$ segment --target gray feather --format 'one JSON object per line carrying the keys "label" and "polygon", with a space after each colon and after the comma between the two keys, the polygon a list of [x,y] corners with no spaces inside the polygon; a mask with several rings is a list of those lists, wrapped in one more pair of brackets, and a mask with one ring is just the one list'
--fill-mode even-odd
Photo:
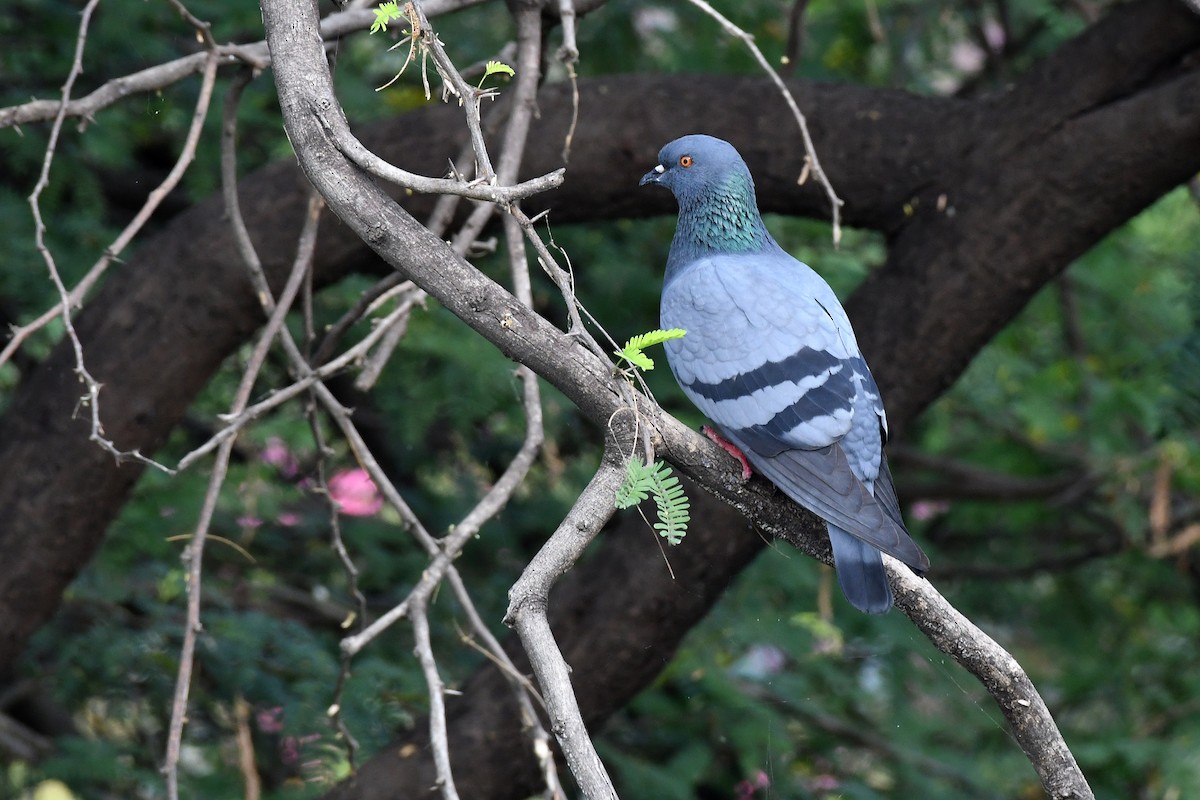
{"label": "gray feather", "polygon": [[843,593],[854,606],[865,613],[880,614],[889,610],[894,599],[884,569],[880,552],[864,542],[830,523],[829,534],[832,549],[837,567],[836,572]]}
{"label": "gray feather", "polygon": [[921,573],[929,567],[928,559],[907,533],[882,449],[887,423],[880,392],[860,352],[850,322],[833,291],[819,275],[780,248],[761,222],[748,169],[732,146],[710,136],[687,136],[666,145],[660,153],[660,165],[641,180],[670,187],[680,203],[679,221],[668,260],[661,303],[661,326],[687,330],[686,337],[665,343],[669,366],[688,397],[746,457],[753,467],[801,505],[827,520],[840,585],[851,603],[866,612],[885,612],[893,601],[880,554],[886,552]]}

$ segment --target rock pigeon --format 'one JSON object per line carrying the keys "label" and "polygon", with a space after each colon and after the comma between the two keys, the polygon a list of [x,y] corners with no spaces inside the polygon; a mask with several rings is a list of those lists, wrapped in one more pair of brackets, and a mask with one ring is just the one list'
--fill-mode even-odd
{"label": "rock pigeon", "polygon": [[678,199],[679,217],[667,262],[661,301],[661,327],[685,329],[685,337],[665,343],[669,366],[688,398],[712,421],[723,438],[787,496],[826,520],[839,583],[850,604],[867,613],[884,613],[893,601],[880,551],[888,553],[920,573],[929,567],[928,559],[907,533],[882,448],[888,428],[879,390],[861,354],[847,316],[829,285],[815,272],[783,250],[766,230],[757,207],[752,175],[734,147],[721,139],[693,134],[670,142],[659,152],[659,162],[639,183],[666,186]]}

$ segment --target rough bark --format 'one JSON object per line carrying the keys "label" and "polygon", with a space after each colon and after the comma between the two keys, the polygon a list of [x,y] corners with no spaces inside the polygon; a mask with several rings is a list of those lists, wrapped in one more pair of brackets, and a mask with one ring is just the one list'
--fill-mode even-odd
{"label": "rough bark", "polygon": [[[528,313],[505,292],[454,259],[449,252],[424,241],[429,236],[416,222],[389,203],[372,184],[356,178],[354,170],[331,143],[342,121],[330,112],[329,96],[319,84],[323,77],[319,49],[281,23],[282,11],[275,3],[263,2],[273,53],[278,47],[276,77],[289,134],[307,174],[335,212],[380,254],[507,354],[543,375],[598,423],[610,418],[622,402],[611,384],[611,375],[582,349]],[[1093,795],[1035,688],[1016,662],[959,615],[924,582],[902,571],[892,577],[899,591],[897,605],[928,635],[986,683],[1037,771],[1048,794],[1055,798],[1088,798]],[[813,537],[811,520],[793,537],[796,521],[793,509],[778,497],[765,498],[751,491],[728,488],[728,479],[711,464],[714,454],[692,444],[651,408],[642,408],[642,420],[659,434],[663,451],[679,467],[749,515],[758,524],[777,536],[787,532],[789,540],[809,553],[828,559],[822,536]],[[363,772],[352,791],[366,797],[377,791],[395,791],[397,776]],[[386,753],[372,764],[386,773],[396,762]],[[592,650],[596,660],[611,668],[609,650]],[[512,783],[506,777],[493,792],[504,793]],[[542,685],[547,692],[561,688]],[[1091,44],[1085,36],[1081,48]]]}
{"label": "rough bark", "polygon": [[[730,582],[762,549],[766,540],[752,529],[741,514],[689,482],[687,488],[697,520],[706,520],[689,533],[686,547],[673,548],[669,554],[672,580],[657,543],[637,515],[625,514],[603,536],[594,556],[563,579],[550,597],[550,623],[569,666],[585,720],[593,732],[615,710],[624,706],[669,663],[684,633],[702,619]],[[456,783],[461,796],[475,798],[521,798],[537,791],[539,776],[509,685],[496,669],[477,670],[460,688],[462,694],[445,698]],[[357,774],[326,795],[326,800],[382,800],[398,796],[433,797],[436,778],[423,722],[390,744],[383,755],[369,760]],[[529,673],[528,661],[515,635],[504,643],[517,668]],[[675,633],[663,629],[666,620]]]}
{"label": "rough bark", "polygon": [[[801,103],[810,111],[823,162],[846,201],[847,222],[888,231],[892,244],[888,261],[851,300],[850,310],[897,424],[906,422],[954,380],[971,357],[1054,274],[1124,220],[1200,169],[1199,69],[1189,56],[1200,46],[1200,24],[1179,2],[1149,0],[1122,6],[1003,95],[978,101],[951,101],[855,87],[792,81]],[[261,322],[215,199],[188,212],[143,248],[89,303],[77,322],[93,372],[106,385],[102,396],[107,432],[121,447],[154,451],[217,366]],[[132,465],[114,466],[71,417],[79,393],[68,348],[60,348],[24,382],[0,425],[0,664],[9,663],[55,608],[66,585],[90,558],[141,471]],[[635,190],[658,145],[685,130],[706,130],[739,143],[759,178],[760,201],[767,210],[823,215],[823,198],[813,187],[795,187],[801,156],[798,142],[780,138],[792,125],[766,80],[629,76],[583,84],[582,115],[565,186],[546,198],[558,223],[667,212],[670,198]],[[680,613],[652,592],[613,598],[611,588],[628,582],[591,583],[585,566],[576,582],[605,595],[621,638],[656,642],[664,656],[759,546],[754,536],[744,555],[723,559],[707,550],[725,543],[721,530],[708,529],[685,547],[704,569],[704,607]],[[589,632],[599,622],[592,604],[563,605],[557,631],[577,672],[601,664],[608,686],[581,681],[583,713],[600,721],[654,674],[637,655]],[[292,164],[279,164],[246,179],[242,195],[248,223],[273,276],[281,276],[302,217],[302,179]],[[436,108],[378,127],[363,139],[402,166],[436,173],[458,147],[458,110]],[[564,91],[549,89],[525,167],[530,175],[554,168],[568,114]],[[329,224],[317,259],[325,280],[377,261],[348,231]],[[504,718],[495,706],[457,704],[456,730],[487,739],[486,720]],[[482,772],[493,756],[472,762],[484,775],[478,786],[511,786],[514,760],[496,756],[490,777]],[[942,192],[954,216],[936,210]],[[397,760],[391,747],[380,763]]]}

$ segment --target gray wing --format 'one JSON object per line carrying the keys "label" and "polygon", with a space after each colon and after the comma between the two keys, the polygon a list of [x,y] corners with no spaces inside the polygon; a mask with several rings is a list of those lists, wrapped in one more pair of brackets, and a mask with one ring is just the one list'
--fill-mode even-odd
{"label": "gray wing", "polygon": [[886,425],[876,385],[863,361],[843,310],[824,281],[800,262],[783,265],[761,258],[724,257],[695,264],[663,289],[662,326],[687,329],[685,338],[666,343],[669,363],[686,394],[747,457],[752,465],[793,499],[850,534],[920,570],[928,567],[928,561],[905,531],[888,475],[884,507],[871,494],[882,464],[881,426]]}
{"label": "gray wing", "polygon": [[889,472],[887,479],[876,483],[876,489],[887,487],[877,500],[868,487],[853,474],[845,453],[837,443],[817,450],[789,449],[770,456],[762,454],[756,445],[754,435],[722,428],[722,434],[740,449],[757,470],[792,498],[831,524],[922,572],[929,568],[928,559],[908,534],[901,520]]}
{"label": "gray wing", "polygon": [[[766,257],[725,257],[708,259],[692,266],[664,288],[661,311],[663,328],[679,327],[689,331],[686,337],[666,343],[668,359],[676,378],[697,407],[722,428],[756,430],[775,441],[772,449],[820,448],[841,440],[852,430],[860,388],[869,376],[847,319],[826,283],[806,266],[786,256],[790,264],[781,264]],[[873,467],[863,477],[874,478]]]}
{"label": "gray wing", "polygon": [[876,479],[873,486],[873,495],[875,499],[892,519],[903,525],[902,515],[892,476],[885,456],[881,461],[879,474]]}

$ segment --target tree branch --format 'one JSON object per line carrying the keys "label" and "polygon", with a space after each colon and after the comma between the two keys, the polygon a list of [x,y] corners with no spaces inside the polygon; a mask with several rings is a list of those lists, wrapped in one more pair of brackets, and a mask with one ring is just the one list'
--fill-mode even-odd
{"label": "tree branch", "polygon": [[1012,733],[1036,770],[1048,797],[1054,800],[1095,797],[1040,695],[1019,663],[1005,650],[953,607],[939,594],[906,569],[896,569],[898,562],[885,556],[895,593],[896,607],[905,613],[937,648],[953,658],[980,680],[1000,708],[1010,726]]}
{"label": "tree branch", "polygon": [[[91,121],[96,113],[133,95],[161,90],[203,70],[210,54],[216,57],[220,66],[245,64],[257,70],[263,70],[270,66],[271,57],[265,40],[253,43],[217,45],[210,50],[191,54],[108,81],[86,96],[70,101],[65,108],[65,116]],[[358,8],[334,13],[321,21],[320,34],[328,42],[368,29],[375,18],[371,8]],[[0,129],[29,123],[53,120],[63,105],[57,100],[34,100],[23,104],[0,109]],[[425,0],[421,6],[427,16],[432,17],[482,3],[488,0]]]}
{"label": "tree branch", "polygon": [[[978,102],[953,101],[850,86],[790,82],[802,105],[819,104],[812,135],[843,198],[847,221],[903,237],[902,247],[848,305],[887,399],[893,425],[903,425],[952,381],[985,339],[995,333],[1045,278],[1152,200],[1200,171],[1200,119],[1179,109],[1197,108],[1197,67],[1184,56],[1200,45],[1200,23],[1176,2],[1144,0],[1123,5],[1048,64],[1034,67],[1021,86],[1052,99],[1091,85],[1091,109],[1056,121],[1044,115],[1031,136],[1018,135],[1027,118],[1009,114],[1002,96]],[[105,431],[124,448],[154,452],[225,356],[263,322],[215,199],[180,216],[115,272],[79,316],[77,329],[106,393]],[[0,425],[0,660],[8,664],[57,606],[65,585],[89,559],[142,469],[112,464],[70,417],[78,394],[69,347],[60,346],[20,385]],[[661,142],[700,125],[739,144],[759,177],[759,199],[770,212],[820,214],[823,195],[792,181],[802,161],[798,146],[770,135],[789,123],[767,82],[759,79],[625,76],[580,83],[580,119],[569,180],[550,196],[524,202],[531,213],[553,204],[555,223],[667,212],[668,200],[632,189]],[[562,643],[587,696],[579,699],[587,720],[601,720],[655,674],[680,636],[762,544],[750,531],[727,535],[742,524],[721,505],[708,503],[705,516],[715,528],[697,527],[671,564],[695,595],[667,582],[635,598],[614,598],[610,588],[640,570],[662,569],[633,535],[564,580],[563,629],[590,631]],[[303,209],[304,189],[289,159],[242,180],[248,227],[264,253],[271,284],[281,286]],[[460,111],[433,107],[362,131],[363,142],[393,162],[426,171],[462,146]],[[481,746],[486,734],[516,720],[503,679],[491,694],[490,671],[471,680],[474,702],[449,710],[455,747]],[[531,134],[527,175],[552,171],[570,118],[570,91],[548,86],[539,97],[541,117]],[[316,255],[316,285],[379,263],[347,228],[327,225]],[[506,786],[526,746],[514,752],[490,743],[498,763],[481,765],[475,796]],[[909,198],[935,198],[947,191],[958,222],[915,229],[937,204],[923,201],[913,221],[900,210]],[[353,788],[362,792],[373,777],[422,768],[385,754],[365,766]],[[981,132],[1005,129],[1025,143],[1017,161],[977,142]],[[650,607],[669,608],[651,637],[629,642],[628,623]],[[722,458],[699,443],[714,484],[723,480]],[[487,291],[469,281],[462,297],[481,297],[480,315],[493,310]],[[1039,176],[1035,193],[1015,185],[1029,168]],[[414,197],[407,207],[427,214],[433,201]],[[672,116],[644,113],[653,105],[673,108]],[[610,392],[603,381],[589,388],[602,399]],[[583,349],[552,339],[569,356]],[[1027,231],[1009,242],[999,231]],[[707,112],[718,104],[726,111],[717,119]]]}
{"label": "tree branch", "polygon": [[[589,417],[607,422],[630,411],[656,432],[655,440],[673,463],[766,530],[829,564],[829,545],[821,523],[808,512],[799,515],[806,524],[797,527],[797,507],[756,481],[750,489],[737,484],[722,468],[717,446],[686,429],[647,400],[639,398],[636,409],[627,408],[611,369],[454,254],[394,203],[337,151],[318,119],[319,110],[336,102],[321,48],[314,37],[304,34],[316,27],[316,5],[290,6],[282,0],[264,0],[262,8],[275,63],[275,75],[286,127],[303,169],[334,212],[378,253],[510,357],[526,365],[550,381]],[[891,559],[885,560],[898,596],[897,604],[937,646],[979,677],[1001,707],[1052,798],[1088,798],[1093,796],[1040,697],[1015,660],[956,611],[928,584]],[[567,753],[569,764],[587,771],[586,749]],[[553,682],[561,677],[549,663],[541,666]],[[564,747],[583,744],[575,738],[563,739]],[[575,774],[582,781],[589,772]]]}
{"label": "tree branch", "polygon": [[615,510],[613,499],[625,475],[623,451],[628,451],[636,435],[632,430],[625,430],[628,441],[622,445],[613,442],[606,446],[600,467],[556,531],[527,566],[510,591],[510,603],[504,622],[514,628],[521,640],[540,685],[553,731],[585,798],[617,798],[615,789],[594,748],[572,687],[571,671],[552,633],[547,614],[550,590],[559,577],[572,567]]}

